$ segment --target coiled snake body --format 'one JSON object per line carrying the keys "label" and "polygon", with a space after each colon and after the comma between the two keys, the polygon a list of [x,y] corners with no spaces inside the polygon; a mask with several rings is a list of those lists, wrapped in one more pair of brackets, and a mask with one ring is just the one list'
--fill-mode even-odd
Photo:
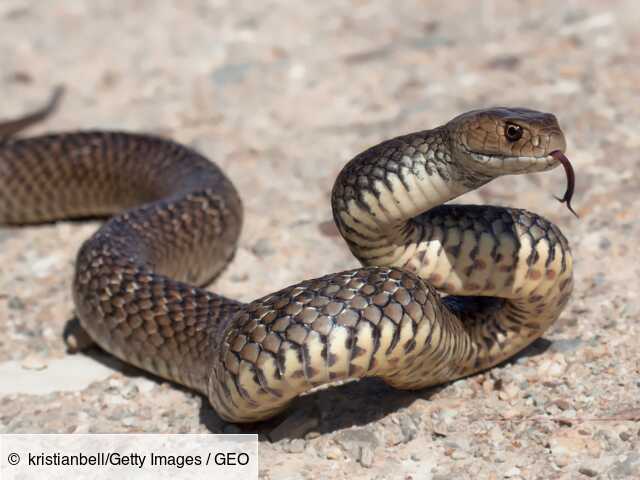
{"label": "coiled snake body", "polygon": [[[103,349],[134,365],[204,393],[221,418],[239,423],[266,419],[282,411],[293,398],[315,386],[343,379],[377,376],[399,389],[417,389],[459,378],[498,364],[536,339],[558,318],[572,291],[572,259],[566,239],[555,225],[535,214],[523,210],[491,206],[441,205],[502,175],[553,169],[563,157],[566,142],[554,116],[530,110],[497,108],[466,113],[440,127],[388,140],[352,158],[337,178],[332,193],[333,215],[339,230],[364,267],[305,281],[244,305],[198,287],[216,276],[232,258],[241,227],[242,203],[232,183],[212,162],[189,148],[167,140],[138,134],[96,131],[58,134],[11,140],[7,136],[48,114],[53,104],[44,110],[0,126],[0,180],[0,223],[21,224],[92,215],[115,215],[82,246],[77,259],[73,293],[80,324]],[[451,295],[442,299],[436,289]]]}

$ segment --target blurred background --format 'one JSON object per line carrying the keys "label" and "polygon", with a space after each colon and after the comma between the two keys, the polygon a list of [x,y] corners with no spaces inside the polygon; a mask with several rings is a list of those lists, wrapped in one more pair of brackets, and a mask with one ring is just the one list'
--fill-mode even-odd
{"label": "blurred background", "polygon": [[[324,478],[385,478],[584,478],[605,474],[610,478],[640,478],[639,425],[626,410],[638,407],[640,363],[637,352],[640,213],[638,162],[640,142],[640,34],[637,1],[377,1],[355,0],[297,1],[1,0],[0,5],[0,117],[9,118],[42,105],[56,84],[67,87],[59,112],[31,132],[95,128],[144,131],[168,136],[197,148],[225,169],[240,191],[245,203],[245,225],[236,261],[211,289],[247,301],[304,279],[358,266],[333,227],[328,196],[337,173],[352,156],[386,138],[439,125],[465,110],[499,105],[521,106],[555,113],[568,139],[567,154],[576,168],[577,184],[573,205],[582,218],[576,219],[551,197],[565,192],[565,178],[559,169],[544,174],[501,178],[459,201],[503,204],[534,210],[557,223],[571,242],[575,254],[576,286],[572,302],[559,322],[528,354],[500,369],[452,384],[442,390],[411,393],[394,392],[374,380],[313,395],[299,405],[302,428],[280,420],[258,430],[275,442],[261,444],[263,478]],[[0,401],[0,431],[229,431],[198,396],[147,378],[118,363],[89,375],[91,382],[66,392],[30,390],[25,364],[45,364],[37,383],[52,382],[46,370],[68,359],[59,333],[74,313],[69,293],[76,250],[99,223],[49,225],[30,229],[0,229],[0,342],[0,366],[26,383],[8,387]],[[595,416],[615,420],[594,422]]]}

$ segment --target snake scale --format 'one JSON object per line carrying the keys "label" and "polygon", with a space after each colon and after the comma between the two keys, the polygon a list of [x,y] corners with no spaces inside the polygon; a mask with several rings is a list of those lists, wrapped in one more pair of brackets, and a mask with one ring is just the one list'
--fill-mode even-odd
{"label": "snake scale", "polygon": [[570,176],[565,202],[571,201],[573,173],[564,154],[565,139],[554,115],[526,109],[498,108],[472,111],[456,117],[443,126],[394,138],[364,151],[347,163],[336,180],[331,195],[333,216],[339,231],[363,267],[301,282],[246,304],[221,296],[199,287],[217,276],[233,257],[241,230],[242,204],[236,189],[218,167],[196,151],[167,139],[132,133],[93,131],[53,134],[21,139],[12,134],[51,113],[59,95],[44,109],[0,125],[0,223],[21,225],[77,217],[114,215],[80,248],[72,289],[77,314],[83,328],[101,348],[133,365],[201,392],[224,420],[246,423],[266,419],[284,410],[292,399],[314,387],[341,380],[377,376],[398,389],[418,389],[460,378],[496,365],[540,337],[562,312],[572,292],[572,258],[567,241],[556,225],[526,210],[493,206],[442,204],[501,175],[547,171],[562,163]]}

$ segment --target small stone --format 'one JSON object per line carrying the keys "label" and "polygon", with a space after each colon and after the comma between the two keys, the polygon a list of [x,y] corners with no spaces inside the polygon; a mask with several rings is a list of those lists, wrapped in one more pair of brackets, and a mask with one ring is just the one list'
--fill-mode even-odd
{"label": "small stone", "polygon": [[456,417],[457,417],[459,413],[457,410],[453,409],[444,409],[440,411],[440,417],[444,422],[447,425],[451,425]]}
{"label": "small stone", "polygon": [[123,386],[122,380],[119,378],[110,378],[108,381],[108,387],[107,391],[113,394],[120,391],[120,390]]}
{"label": "small stone", "polygon": [[591,477],[595,477],[598,475],[598,471],[590,467],[586,466],[580,466],[578,470],[579,472],[580,473],[586,476]]}
{"label": "small stone", "polygon": [[542,361],[538,367],[537,372],[539,377],[544,379],[547,378],[556,378],[561,376],[565,371],[567,367],[567,364],[563,354],[557,353],[551,358],[546,359]]}
{"label": "small stone", "polygon": [[94,341],[80,324],[78,319],[76,318],[68,322],[63,331],[63,337],[68,353],[77,353],[86,350],[95,345]]}
{"label": "small stone", "polygon": [[20,310],[20,311],[25,309],[25,305],[23,301],[18,297],[10,297],[7,303],[9,309],[14,310]]}
{"label": "small stone", "polygon": [[490,378],[486,378],[482,384],[482,389],[485,394],[488,395],[496,389],[494,381]]}
{"label": "small stone", "polygon": [[342,451],[338,446],[334,445],[332,446],[331,446],[325,450],[325,454],[326,458],[330,460],[334,460],[341,459],[343,455],[342,456]]}
{"label": "small stone", "polygon": [[366,468],[370,468],[372,466],[374,458],[374,450],[366,446],[361,448],[360,454],[359,461],[362,466]]}
{"label": "small stone", "polygon": [[440,437],[445,437],[448,435],[448,431],[446,426],[443,422],[437,421],[439,422],[434,422],[432,426],[432,431],[435,436]]}
{"label": "small stone", "polygon": [[305,441],[303,439],[297,438],[292,440],[286,445],[285,450],[289,453],[300,453],[304,452],[306,445]]}
{"label": "small stone", "polygon": [[519,476],[521,474],[521,470],[517,467],[512,467],[503,473],[504,478],[511,478]]}
{"label": "small stone", "polygon": [[31,263],[31,268],[36,277],[43,278],[51,273],[51,272],[55,266],[60,264],[62,260],[60,256],[56,254],[42,257],[37,259]]}
{"label": "small stone", "polygon": [[508,400],[517,398],[519,396],[520,390],[515,383],[509,383],[500,391],[498,395],[501,400]]}
{"label": "small stone", "polygon": [[251,250],[255,255],[262,258],[268,256],[275,254],[275,250],[272,246],[270,241],[266,238],[261,238],[254,244]]}
{"label": "small stone", "polygon": [[619,433],[619,438],[623,441],[629,441],[632,437],[632,436],[629,432],[625,431],[623,431]]}
{"label": "small stone", "polygon": [[121,423],[125,426],[130,427],[134,426],[136,423],[136,418],[134,417],[125,417],[127,418],[122,419]]}
{"label": "small stone", "polygon": [[522,409],[518,408],[508,408],[502,412],[501,416],[506,420],[514,419],[516,418],[520,418],[524,416],[526,412]]}
{"label": "small stone", "polygon": [[399,419],[399,424],[402,434],[403,438],[402,443],[406,443],[411,441],[417,436],[418,430],[413,420],[410,416],[406,415],[402,415]]}
{"label": "small stone", "polygon": [[28,370],[32,370],[39,371],[47,369],[48,364],[45,359],[35,354],[31,354],[26,357],[21,363],[22,368]]}
{"label": "small stone", "polygon": [[456,460],[460,460],[468,457],[467,453],[460,449],[456,449],[452,452],[451,457],[452,459]]}
{"label": "small stone", "polygon": [[239,283],[246,282],[249,278],[249,277],[248,273],[244,272],[245,273],[235,273],[230,275],[230,279],[232,282]]}
{"label": "small stone", "polygon": [[603,250],[605,250],[609,249],[611,245],[611,241],[607,238],[606,237],[602,237],[600,240],[599,244],[599,248]]}
{"label": "small stone", "polygon": [[129,384],[125,386],[124,386],[121,391],[121,396],[124,398],[129,400],[134,398],[139,392],[139,390],[137,386],[133,384]]}
{"label": "small stone", "polygon": [[345,430],[338,433],[335,438],[335,442],[340,445],[351,458],[357,461],[359,461],[362,454],[362,450],[366,448],[370,449],[373,452],[378,445],[378,440],[373,432],[365,428],[355,428],[353,429]]}
{"label": "small stone", "polygon": [[503,442],[505,438],[503,434],[501,429],[496,424],[488,433],[488,435],[489,439],[494,446],[496,446],[502,442]]}
{"label": "small stone", "polygon": [[501,451],[498,451],[495,453],[494,460],[497,463],[505,463],[507,460],[506,454]]}

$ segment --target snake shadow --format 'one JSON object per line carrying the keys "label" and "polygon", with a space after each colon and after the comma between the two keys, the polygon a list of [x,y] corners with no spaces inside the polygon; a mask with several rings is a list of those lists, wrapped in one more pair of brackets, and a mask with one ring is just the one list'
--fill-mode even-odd
{"label": "snake shadow", "polygon": [[[310,432],[326,434],[353,427],[364,426],[382,419],[391,414],[408,407],[418,399],[427,400],[446,389],[452,382],[420,390],[408,391],[394,389],[378,378],[368,378],[320,388],[295,399],[285,412],[267,421],[244,424],[231,424],[220,418],[210,405],[207,398],[185,387],[152,374],[122,361],[94,345],[85,347],[75,354],[85,355],[128,378],[144,377],[159,384],[169,382],[175,388],[188,394],[202,397],[198,420],[212,433],[257,433],[261,441],[277,442],[281,440],[303,438]],[[517,363],[521,359],[542,355],[553,343],[545,338],[540,338],[520,352],[493,368],[498,369],[506,365]],[[67,321],[65,333],[76,328],[77,318]]]}
{"label": "snake shadow", "polygon": [[[257,433],[261,440],[275,442],[287,439],[303,438],[310,432],[325,434],[356,426],[363,426],[381,419],[396,411],[407,407],[420,398],[428,398],[445,387],[440,386],[418,391],[402,391],[394,389],[377,378],[367,378],[357,381],[353,381],[337,385],[328,386],[296,398],[285,412],[267,421],[222,427],[225,433],[230,433],[228,429],[235,433]],[[213,433],[219,433],[221,420],[205,399],[200,408],[200,421]]]}
{"label": "snake shadow", "polygon": [[[322,388],[297,398],[286,411],[272,419],[258,423],[229,426],[221,419],[204,398],[200,411],[200,421],[213,433],[220,433],[221,429],[226,433],[258,433],[261,440],[275,442],[286,439],[304,438],[311,431],[321,434],[326,434],[353,427],[364,426],[381,419],[395,412],[408,407],[418,399],[427,400],[446,389],[452,382],[413,391],[398,390],[391,387],[378,378],[367,378],[360,380]],[[499,364],[491,369],[499,369],[505,366],[517,363],[519,360],[544,354],[551,346],[552,342],[544,338],[539,338],[517,354]]]}

